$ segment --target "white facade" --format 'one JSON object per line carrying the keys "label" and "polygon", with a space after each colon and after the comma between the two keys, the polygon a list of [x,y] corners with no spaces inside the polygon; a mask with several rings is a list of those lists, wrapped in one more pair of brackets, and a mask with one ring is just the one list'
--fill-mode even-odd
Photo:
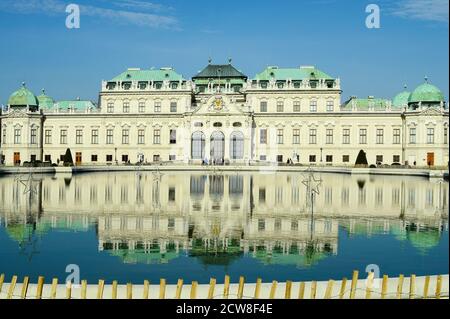
{"label": "white facade", "polygon": [[[122,80],[103,81],[98,107],[58,107],[33,109],[28,106],[17,107],[10,104],[1,114],[1,141],[0,154],[3,165],[17,165],[36,160],[56,163],[63,159],[68,148],[76,165],[96,165],[132,163],[174,162],[198,164],[204,161],[218,164],[262,162],[269,165],[289,161],[306,165],[354,165],[360,150],[366,152],[368,164],[408,164],[412,166],[448,166],[448,111],[443,100],[430,105],[424,104],[412,109],[407,104],[394,107],[390,101],[380,108],[369,97],[367,106],[360,106],[356,98],[342,104],[340,79],[300,79],[296,82],[292,79],[261,81],[257,78],[253,80],[215,77],[202,87],[203,79],[184,80],[180,77],[174,80],[174,70],[165,68],[154,72],[168,80],[156,81],[149,75],[146,79],[139,78],[141,70],[129,69]],[[312,67],[301,67],[301,72],[307,71],[316,69]]]}

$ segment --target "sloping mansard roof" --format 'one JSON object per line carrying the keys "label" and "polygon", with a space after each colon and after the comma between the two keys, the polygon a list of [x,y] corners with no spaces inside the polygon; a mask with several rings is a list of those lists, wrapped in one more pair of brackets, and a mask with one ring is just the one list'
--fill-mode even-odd
{"label": "sloping mansard roof", "polygon": [[245,75],[241,72],[237,70],[234,66],[230,64],[222,65],[214,65],[210,64],[206,67],[196,75],[192,78],[194,79],[199,78],[219,78],[217,77],[226,78],[243,78],[247,79],[247,76]]}
{"label": "sloping mansard roof", "polygon": [[260,73],[255,76],[255,80],[264,81],[268,81],[272,79],[283,81],[285,81],[289,79],[294,81],[297,80],[317,80],[321,79],[330,80],[335,79],[324,72],[318,69],[313,66],[302,66],[298,68],[279,68],[275,66],[270,66]]}

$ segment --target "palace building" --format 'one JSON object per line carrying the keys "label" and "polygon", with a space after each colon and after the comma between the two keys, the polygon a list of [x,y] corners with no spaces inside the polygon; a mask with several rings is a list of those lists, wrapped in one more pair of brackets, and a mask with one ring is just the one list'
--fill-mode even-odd
{"label": "palace building", "polygon": [[0,114],[0,157],[2,165],[12,166],[36,161],[59,163],[64,159],[66,151],[70,149],[75,165],[97,165],[131,163],[156,163],[167,162],[191,164],[211,163],[216,164],[247,164],[272,165],[289,162],[307,165],[354,165],[360,151],[365,151],[368,164],[427,166],[448,166],[448,107],[442,92],[427,81],[410,92],[404,90],[392,99],[381,99],[370,96],[364,99],[354,97],[342,102],[340,79],[332,77],[313,66],[290,68],[268,67],[251,79],[232,65],[231,59],[228,64],[215,65],[210,62],[203,70],[188,80],[171,68],[150,69],[146,70],[131,68],[102,84],[98,104],[78,99],[71,101],[55,101],[44,92],[36,97],[25,85],[12,94]]}

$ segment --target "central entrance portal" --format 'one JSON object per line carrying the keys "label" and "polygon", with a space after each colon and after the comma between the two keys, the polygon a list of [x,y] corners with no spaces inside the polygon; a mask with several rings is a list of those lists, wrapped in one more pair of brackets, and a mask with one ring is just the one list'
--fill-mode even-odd
{"label": "central entrance portal", "polygon": [[225,138],[224,134],[222,132],[216,131],[218,132],[214,132],[211,136],[210,145],[210,149],[211,161],[216,164],[223,164],[224,160]]}

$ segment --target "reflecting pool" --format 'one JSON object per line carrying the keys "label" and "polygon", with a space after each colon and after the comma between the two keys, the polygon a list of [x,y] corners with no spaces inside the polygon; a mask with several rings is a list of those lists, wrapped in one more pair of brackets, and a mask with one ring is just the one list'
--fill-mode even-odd
{"label": "reflecting pool", "polygon": [[165,277],[170,284],[182,277],[187,283],[195,279],[204,284],[213,276],[221,282],[226,273],[235,281],[242,274],[248,282],[260,277],[265,281],[278,280],[322,280],[348,278],[354,268],[364,273],[368,265],[377,265],[382,273],[392,276],[403,274],[427,275],[448,273],[449,264],[448,209],[448,182],[416,177],[368,176],[336,174],[315,174],[323,180],[312,206],[304,184],[305,174],[279,173],[266,174],[238,173],[138,172],[92,173],[69,176],[59,175],[20,175],[0,177],[0,272],[8,276],[14,275],[65,279],[67,264],[79,265],[82,279],[94,282],[101,278],[110,281],[142,283],[145,278],[154,283]]}

